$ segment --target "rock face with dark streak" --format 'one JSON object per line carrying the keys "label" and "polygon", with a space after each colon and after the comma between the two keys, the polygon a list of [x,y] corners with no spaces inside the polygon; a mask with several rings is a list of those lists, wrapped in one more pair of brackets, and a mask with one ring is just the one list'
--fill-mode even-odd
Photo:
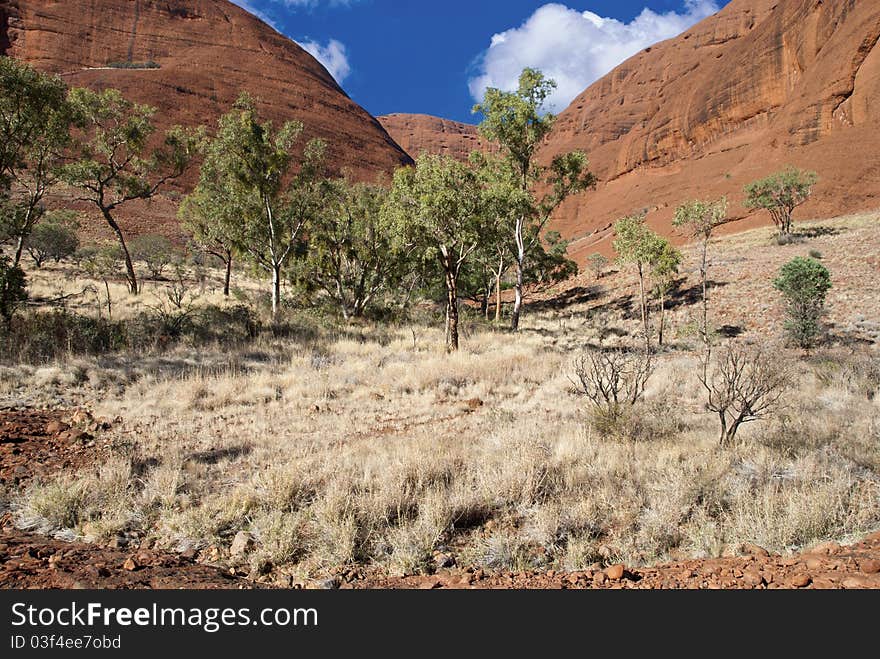
{"label": "rock face with dark streak", "polygon": [[421,153],[426,152],[431,154],[448,155],[461,160],[467,160],[471,152],[477,150],[487,150],[488,144],[479,136],[477,126],[421,114],[395,114],[378,117],[379,121],[395,141],[413,158],[417,158]]}
{"label": "rock face with dark streak", "polygon": [[[0,52],[29,62],[40,69],[60,74],[69,85],[96,88],[118,87],[128,98],[157,107],[156,120],[162,128],[172,124],[216,126],[217,117],[229,110],[239,93],[246,90],[257,98],[262,113],[277,124],[290,119],[304,122],[307,138],[322,137],[328,141],[330,163],[335,169],[349,168],[357,178],[373,180],[379,172],[387,173],[412,161],[374,118],[349,98],[320,63],[299,46],[241,8],[225,0],[0,0]],[[158,204],[148,213],[156,215],[157,229],[173,223],[173,204]],[[134,64],[157,63],[160,69],[106,68],[119,62]]]}
{"label": "rock face with dark streak", "polygon": [[[743,185],[788,164],[816,170],[822,176],[813,201],[798,211],[797,218],[824,217],[880,206],[880,2],[857,0],[734,0],[724,9],[678,37],[642,51],[587,89],[561,115],[541,155],[547,160],[556,153],[573,149],[585,150],[602,182],[596,190],[566,204],[556,219],[556,228],[575,240],[573,250],[576,255],[609,250],[610,224],[620,216],[642,209],[649,209],[649,222],[668,235],[674,206],[689,198],[729,195],[733,216],[747,215],[741,206]],[[728,229],[735,230],[766,221],[764,216],[754,215]]]}

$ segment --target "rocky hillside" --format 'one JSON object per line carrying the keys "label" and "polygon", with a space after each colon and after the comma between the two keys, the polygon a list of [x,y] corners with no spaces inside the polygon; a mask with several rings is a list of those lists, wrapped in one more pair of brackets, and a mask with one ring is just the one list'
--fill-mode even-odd
{"label": "rocky hillside", "polygon": [[[561,115],[543,153],[545,160],[562,150],[585,149],[602,182],[598,189],[565,206],[556,223],[566,236],[575,238],[575,255],[609,250],[610,224],[620,216],[643,208],[651,210],[649,221],[668,234],[674,206],[687,198],[729,195],[734,215],[746,216],[740,204],[743,185],[788,163],[818,171],[822,179],[812,203],[798,211],[800,217],[824,217],[880,206],[880,110],[875,102],[880,92],[880,3],[860,0],[733,0],[726,8],[675,39],[651,47],[630,59],[586,90]],[[753,216],[735,228],[763,221]]]}
{"label": "rocky hillside", "polygon": [[379,121],[395,141],[412,157],[416,158],[423,152],[448,155],[465,161],[472,151],[486,149],[488,144],[479,136],[477,126],[421,114],[395,114],[378,117]]}
{"label": "rocky hillside", "polygon": [[[260,100],[263,114],[277,123],[294,118],[305,123],[307,136],[327,138],[331,162],[336,168],[349,167],[358,177],[372,180],[380,172],[389,172],[411,160],[372,116],[350,99],[321,64],[299,46],[241,8],[225,0],[0,0],[0,52],[29,62],[43,70],[61,74],[68,85],[120,89],[130,98],[158,107],[157,120],[162,124],[215,125],[219,115],[228,110],[240,92],[248,91]],[[159,225],[173,222],[173,208],[160,203],[149,211]],[[122,64],[141,68],[115,68]]]}

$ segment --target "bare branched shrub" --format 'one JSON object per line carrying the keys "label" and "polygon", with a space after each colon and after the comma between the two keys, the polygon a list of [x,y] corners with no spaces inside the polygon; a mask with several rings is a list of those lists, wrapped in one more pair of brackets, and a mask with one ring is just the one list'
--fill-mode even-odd
{"label": "bare branched shrub", "polygon": [[714,361],[708,355],[699,378],[708,395],[706,405],[707,409],[717,414],[720,422],[720,442],[722,446],[733,441],[742,424],[764,419],[776,412],[789,387],[789,373],[766,348],[736,345],[732,345],[723,350]]}
{"label": "bare branched shrub", "polygon": [[612,426],[624,416],[626,412],[642,398],[648,381],[653,373],[654,367],[650,356],[644,353],[631,352],[621,349],[592,350],[581,356],[575,362],[575,373],[577,380],[572,380],[577,395],[587,398],[594,406],[601,424]]}

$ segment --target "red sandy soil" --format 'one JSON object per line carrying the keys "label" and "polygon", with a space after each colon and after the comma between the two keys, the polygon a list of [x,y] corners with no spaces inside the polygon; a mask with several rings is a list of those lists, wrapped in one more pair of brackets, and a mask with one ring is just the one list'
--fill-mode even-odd
{"label": "red sandy soil", "polygon": [[[695,560],[648,568],[594,565],[592,569],[573,573],[540,572],[492,573],[479,569],[445,569],[431,576],[389,577],[372,569],[337,568],[328,579],[308,584],[280,584],[292,587],[356,589],[708,589],[775,589],[779,588],[840,589],[880,588],[880,532],[859,543],[849,547],[827,542],[798,557],[772,555],[757,546],[742,546],[743,556],[708,560]],[[54,539],[15,529],[10,513],[0,519],[0,588],[122,589],[133,588],[235,589],[265,587],[235,569],[197,562],[205,557],[192,551],[177,555],[140,546],[138,539],[115,539],[105,546]],[[36,476],[96,463],[105,447],[99,434],[112,423],[107,420],[94,420],[87,412],[52,412],[25,410],[0,413],[0,470],[4,485],[20,487]]]}

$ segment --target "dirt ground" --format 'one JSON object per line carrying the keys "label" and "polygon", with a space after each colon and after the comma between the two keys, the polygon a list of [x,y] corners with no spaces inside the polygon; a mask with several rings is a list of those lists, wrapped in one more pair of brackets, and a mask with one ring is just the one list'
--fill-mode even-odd
{"label": "dirt ground", "polygon": [[[448,567],[428,576],[391,577],[366,568],[336,568],[326,580],[302,584],[290,582],[290,587],[357,589],[684,589],[853,589],[880,588],[880,532],[850,547],[827,542],[800,556],[772,555],[759,546],[742,546],[742,556],[718,559],[694,560],[653,567],[596,566],[589,570],[572,573],[543,572],[497,573]],[[177,589],[240,589],[262,587],[240,571],[204,562],[204,557],[193,551],[179,554],[157,551],[141,545],[137,539],[117,540],[105,546],[55,539],[16,529],[10,512],[0,518],[0,588],[120,589],[131,588]],[[5,487],[25,488],[29,479],[60,470],[97,464],[107,447],[100,434],[114,423],[107,419],[95,419],[83,411],[16,410],[0,412],[0,478]]]}

